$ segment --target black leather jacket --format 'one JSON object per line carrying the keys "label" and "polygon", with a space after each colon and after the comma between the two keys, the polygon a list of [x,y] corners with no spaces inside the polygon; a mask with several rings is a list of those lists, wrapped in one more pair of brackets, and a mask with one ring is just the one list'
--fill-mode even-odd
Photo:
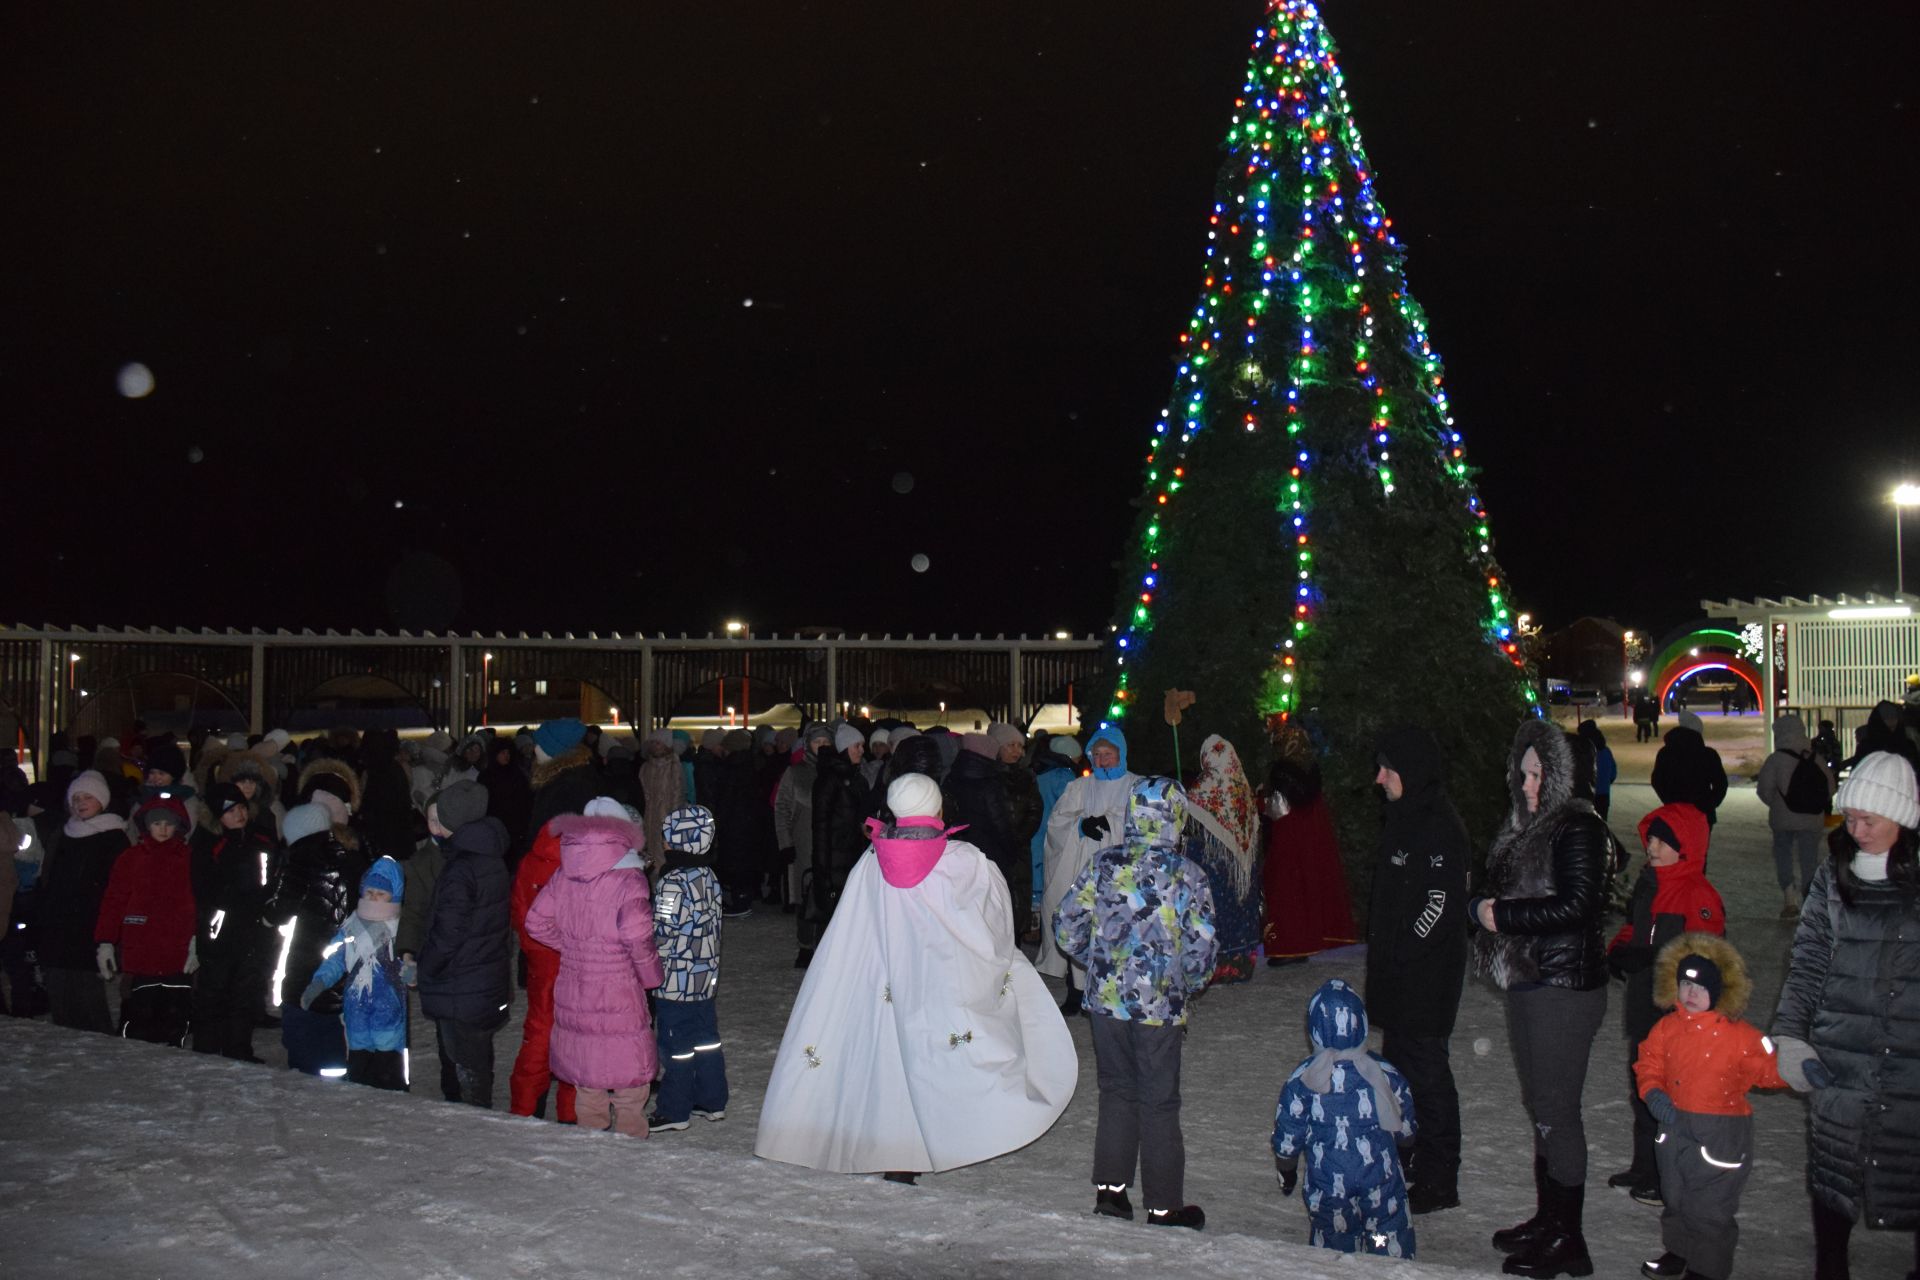
{"label": "black leather jacket", "polygon": [[1552,833],[1550,849],[1554,892],[1547,896],[1495,901],[1493,914],[1498,934],[1531,937],[1538,983],[1580,991],[1603,987],[1608,981],[1602,928],[1610,877],[1610,839],[1604,822],[1592,813],[1569,813]]}

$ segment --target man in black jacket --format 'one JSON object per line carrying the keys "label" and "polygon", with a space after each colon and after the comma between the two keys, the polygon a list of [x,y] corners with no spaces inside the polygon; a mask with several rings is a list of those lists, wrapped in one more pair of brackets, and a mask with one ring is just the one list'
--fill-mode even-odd
{"label": "man in black jacket", "polygon": [[1680,725],[1668,732],[1656,756],[1651,777],[1652,787],[1662,804],[1684,803],[1693,805],[1705,814],[1710,828],[1716,821],[1717,808],[1724,800],[1728,790],[1728,781],[1719,753],[1705,744],[1702,722],[1695,713],[1683,709],[1679,714]]}
{"label": "man in black jacket", "polygon": [[1467,956],[1467,897],[1470,851],[1467,832],[1445,789],[1441,755],[1432,737],[1422,728],[1398,728],[1383,735],[1378,748],[1376,782],[1385,792],[1387,803],[1373,885],[1368,930],[1366,1001],[1369,1017],[1384,1030],[1383,1056],[1406,1076],[1419,1112],[1418,1136],[1408,1166],[1410,1211],[1418,1214],[1457,1206],[1461,1135],[1458,1096],[1449,1063],[1449,1044],[1462,994]]}
{"label": "man in black jacket", "polygon": [[[453,790],[473,784],[458,784],[435,799],[432,833],[445,841],[445,862],[434,885],[430,914],[418,961],[417,982],[423,1014],[434,1020],[442,1051],[452,1060],[462,1103],[491,1108],[493,1091],[494,1035],[507,1021],[510,1002],[509,943],[511,881],[505,861],[510,841],[505,826],[496,818],[470,815],[485,812],[484,796],[466,808],[450,802]],[[443,817],[470,819],[449,829]]]}

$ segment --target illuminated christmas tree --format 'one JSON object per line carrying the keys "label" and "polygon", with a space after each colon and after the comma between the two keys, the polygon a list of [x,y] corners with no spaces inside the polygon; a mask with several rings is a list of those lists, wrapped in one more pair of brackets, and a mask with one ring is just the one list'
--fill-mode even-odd
{"label": "illuminated christmas tree", "polygon": [[1378,198],[1328,33],[1308,0],[1274,0],[1255,36],[1208,222],[1201,297],[1178,340],[1176,384],[1147,441],[1143,511],[1123,574],[1108,717],[1128,727],[1134,767],[1172,772],[1174,741],[1159,712],[1169,687],[1198,693],[1181,729],[1190,753],[1208,731],[1235,741],[1251,769],[1263,769],[1268,734],[1285,720],[1299,720],[1324,747],[1327,784],[1348,853],[1370,848],[1378,811],[1365,801],[1378,731],[1398,722],[1430,727],[1454,763],[1455,795],[1478,837],[1505,803],[1500,762],[1530,699],[1506,585],[1423,312],[1406,287],[1401,244]]}

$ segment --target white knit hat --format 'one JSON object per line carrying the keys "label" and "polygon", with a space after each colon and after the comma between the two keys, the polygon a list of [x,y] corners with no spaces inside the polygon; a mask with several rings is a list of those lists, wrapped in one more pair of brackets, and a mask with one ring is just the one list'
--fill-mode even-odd
{"label": "white knit hat", "polygon": [[889,786],[887,793],[887,806],[897,819],[916,816],[939,816],[942,811],[942,794],[937,782],[923,774],[906,774],[895,779]]}
{"label": "white knit hat", "polygon": [[1909,830],[1920,829],[1920,790],[1913,767],[1903,757],[1887,752],[1874,752],[1860,761],[1839,788],[1834,799],[1835,808],[1842,810],[1858,810],[1884,817]]}
{"label": "white knit hat", "polygon": [[873,731],[868,741],[870,746],[877,746],[890,741],[890,731],[883,726]]}
{"label": "white knit hat", "polygon": [[855,746],[864,746],[865,738],[858,729],[849,724],[842,724],[834,733],[833,739],[834,751],[839,752],[844,752]]}

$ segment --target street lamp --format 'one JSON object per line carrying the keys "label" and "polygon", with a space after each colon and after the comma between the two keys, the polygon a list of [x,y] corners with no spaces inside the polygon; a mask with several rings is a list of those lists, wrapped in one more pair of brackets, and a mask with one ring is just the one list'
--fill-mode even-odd
{"label": "street lamp", "polygon": [[729,620],[724,624],[725,629],[729,636],[738,636],[746,631],[746,623],[738,620]]}
{"label": "street lamp", "polygon": [[1920,484],[1902,483],[1889,496],[1894,507],[1896,524],[1896,598],[1904,595],[1904,573],[1901,516],[1903,507],[1920,505]]}

